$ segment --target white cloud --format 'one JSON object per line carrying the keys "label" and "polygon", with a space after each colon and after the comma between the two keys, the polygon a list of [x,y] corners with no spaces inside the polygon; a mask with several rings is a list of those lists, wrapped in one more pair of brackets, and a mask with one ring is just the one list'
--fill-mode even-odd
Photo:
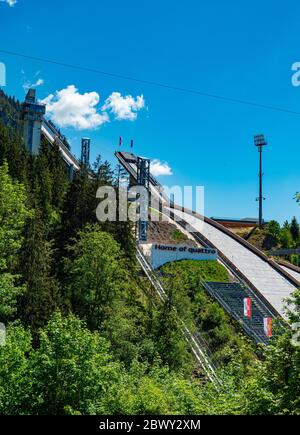
{"label": "white cloud", "polygon": [[38,79],[37,79],[35,83],[30,83],[32,82],[25,81],[23,85],[23,89],[26,91],[30,89],[30,88],[34,88],[44,85],[44,80],[40,78]]}
{"label": "white cloud", "polygon": [[42,102],[47,105],[47,113],[55,124],[62,128],[67,127],[74,128],[78,130],[94,129],[110,121],[109,112],[113,114],[116,120],[128,120],[132,121],[136,120],[138,111],[145,107],[145,103],[143,95],[139,96],[135,98],[129,95],[123,97],[120,92],[113,92],[106,100],[103,106],[98,109],[98,105],[100,100],[100,95],[96,92],[92,92],[80,94],[77,88],[73,85],[69,85],[64,89],[57,91],[45,98]]}
{"label": "white cloud", "polygon": [[40,86],[44,84],[44,80],[43,79],[39,79],[31,86],[37,87],[35,86]]}
{"label": "white cloud", "polygon": [[17,2],[17,0],[0,0],[0,2],[4,2],[6,3],[11,7],[13,7]]}
{"label": "white cloud", "polygon": [[41,102],[47,104],[47,111],[54,123],[61,127],[71,127],[79,130],[92,129],[96,128],[109,121],[109,117],[107,113],[103,113],[101,114],[97,112],[97,108],[100,98],[99,94],[95,92],[80,94],[74,85],[69,85],[64,90],[56,91],[55,95],[51,94]]}
{"label": "white cloud", "polygon": [[137,112],[145,107],[145,101],[143,95],[139,96],[135,98],[129,95],[123,97],[119,92],[113,92],[106,100],[102,110],[106,110],[111,112],[115,115],[115,119],[120,120],[128,120],[133,121],[137,119]]}
{"label": "white cloud", "polygon": [[155,159],[151,161],[151,163],[150,170],[152,175],[157,177],[160,176],[169,176],[173,175],[173,172],[171,168],[167,162],[161,162],[160,160],[156,159]]}

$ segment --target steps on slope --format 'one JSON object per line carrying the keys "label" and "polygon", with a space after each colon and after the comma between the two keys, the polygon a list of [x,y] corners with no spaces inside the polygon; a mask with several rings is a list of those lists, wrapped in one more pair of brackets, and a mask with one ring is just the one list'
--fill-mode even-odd
{"label": "steps on slope", "polygon": [[[258,299],[254,299],[252,295],[249,292],[247,288],[238,283],[205,282],[204,286],[211,296],[217,300],[227,312],[231,316],[235,318],[241,325],[246,334],[256,341],[256,343],[261,343],[268,344],[269,340],[264,331],[264,318],[269,317],[269,313],[264,306]],[[250,297],[252,301],[252,316],[250,320],[244,316],[244,299]]]}

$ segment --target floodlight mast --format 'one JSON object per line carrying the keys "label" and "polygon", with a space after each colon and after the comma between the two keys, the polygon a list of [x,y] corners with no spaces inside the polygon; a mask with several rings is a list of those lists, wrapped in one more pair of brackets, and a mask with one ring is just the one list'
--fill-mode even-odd
{"label": "floodlight mast", "polygon": [[254,138],[254,143],[257,148],[258,148],[259,154],[259,196],[256,201],[259,201],[259,227],[262,228],[263,226],[263,202],[265,199],[263,196],[263,172],[262,161],[263,147],[267,145],[264,135],[256,135]]}

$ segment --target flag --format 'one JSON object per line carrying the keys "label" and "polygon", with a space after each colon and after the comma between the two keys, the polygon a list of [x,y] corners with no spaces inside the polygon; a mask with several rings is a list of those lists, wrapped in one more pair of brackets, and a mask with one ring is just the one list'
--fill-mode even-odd
{"label": "flag", "polygon": [[251,298],[245,298],[244,301],[244,316],[247,318],[251,319],[252,313],[252,302]]}
{"label": "flag", "polygon": [[268,318],[264,318],[264,331],[266,336],[270,338],[271,336],[272,338],[272,318],[270,317],[266,317]]}
{"label": "flag", "polygon": [[122,137],[120,137],[119,140],[119,146],[122,146]]}

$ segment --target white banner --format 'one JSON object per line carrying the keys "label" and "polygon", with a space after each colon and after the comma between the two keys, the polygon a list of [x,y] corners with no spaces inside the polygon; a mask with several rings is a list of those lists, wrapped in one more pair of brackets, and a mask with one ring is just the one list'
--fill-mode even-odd
{"label": "white banner", "polygon": [[217,250],[208,248],[202,248],[190,246],[182,245],[173,245],[153,244],[151,248],[151,264],[155,269],[167,263],[172,262],[184,260],[194,260],[198,261],[211,260],[217,260],[218,256]]}

